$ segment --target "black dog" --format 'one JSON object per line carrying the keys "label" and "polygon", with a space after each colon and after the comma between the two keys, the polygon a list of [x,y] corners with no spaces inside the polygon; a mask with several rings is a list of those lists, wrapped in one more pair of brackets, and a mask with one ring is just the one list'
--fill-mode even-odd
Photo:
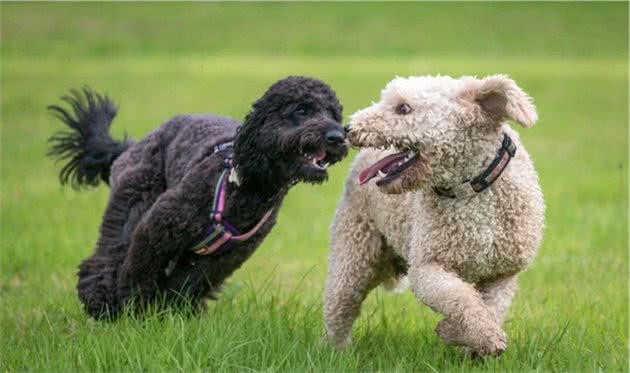
{"label": "black dog", "polygon": [[[59,174],[62,184],[71,183],[75,188],[98,184],[101,180],[110,184],[111,190],[95,253],[80,265],[78,292],[87,312],[95,318],[115,318],[123,307],[132,300],[141,309],[150,302],[170,305],[184,302],[203,308],[206,298],[214,298],[223,283],[256,249],[275,224],[278,211],[290,187],[298,181],[320,183],[327,179],[326,167],[341,160],[347,153],[344,130],[340,125],[342,108],[333,90],[322,81],[301,77],[289,77],[275,83],[253,106],[242,125],[231,119],[214,115],[182,115],[172,118],[138,142],[116,141],[110,137],[108,130],[117,110],[112,101],[87,89],[63,98],[72,106],[74,116],[59,106],[49,107],[72,131],[56,133],[50,140],[49,156],[68,161]],[[222,214],[215,201],[223,196],[225,203]],[[248,231],[238,241],[234,237]]]}

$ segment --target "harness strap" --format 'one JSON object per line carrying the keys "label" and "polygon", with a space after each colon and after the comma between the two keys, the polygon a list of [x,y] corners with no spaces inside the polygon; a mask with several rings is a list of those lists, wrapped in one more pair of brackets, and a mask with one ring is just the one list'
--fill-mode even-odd
{"label": "harness strap", "polygon": [[215,192],[213,202],[213,206],[212,211],[210,216],[211,220],[218,224],[221,223],[222,218],[222,214],[224,210],[225,204],[225,179],[227,174],[229,170],[225,168],[222,172],[218,180],[215,188]]}
{"label": "harness strap", "polygon": [[235,236],[232,236],[231,239],[239,241],[244,241],[248,239],[256,233],[261,227],[269,218],[271,216],[272,210],[268,210],[259,222],[249,231],[243,234]]}
{"label": "harness strap", "polygon": [[500,148],[497,152],[497,156],[483,172],[471,180],[466,180],[464,183],[448,188],[433,187],[435,193],[441,196],[453,199],[467,197],[483,191],[490,187],[499,177],[507,167],[511,160],[515,155],[517,149],[516,146],[508,135],[504,134],[503,140]]}
{"label": "harness strap", "polygon": [[[231,157],[226,157],[224,165],[225,167],[217,181],[214,193],[213,204],[211,212],[209,217],[211,222],[207,230],[206,237],[191,249],[198,255],[208,255],[213,253],[232,240],[241,242],[246,240],[253,236],[264,224],[269,218],[273,212],[273,208],[266,212],[259,222],[253,228],[247,232],[242,234],[233,226],[223,218],[226,197],[227,179],[233,168]],[[215,145],[214,152],[216,153],[225,150],[232,146],[231,142]]]}

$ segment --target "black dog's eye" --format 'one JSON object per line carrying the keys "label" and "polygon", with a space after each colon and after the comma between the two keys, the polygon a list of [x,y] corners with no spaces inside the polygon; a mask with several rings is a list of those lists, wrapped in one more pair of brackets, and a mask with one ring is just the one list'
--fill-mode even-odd
{"label": "black dog's eye", "polygon": [[340,113],[334,109],[330,109],[330,114],[333,119],[339,122],[341,122],[341,118],[342,120]]}
{"label": "black dog's eye", "polygon": [[303,116],[306,114],[306,108],[303,106],[298,106],[293,112],[294,115]]}
{"label": "black dog's eye", "polygon": [[406,115],[412,112],[412,110],[411,106],[406,103],[401,103],[403,104],[399,104],[396,108],[396,113],[400,115]]}

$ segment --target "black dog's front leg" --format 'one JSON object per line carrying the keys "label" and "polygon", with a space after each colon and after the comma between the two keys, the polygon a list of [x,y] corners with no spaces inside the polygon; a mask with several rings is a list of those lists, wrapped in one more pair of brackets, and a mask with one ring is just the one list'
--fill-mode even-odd
{"label": "black dog's front leg", "polygon": [[212,187],[209,182],[214,180],[210,163],[206,160],[190,171],[179,184],[163,193],[146,213],[136,227],[133,233],[129,250],[118,276],[118,299],[120,304],[126,304],[133,298],[134,302],[141,306],[155,299],[162,287],[165,280],[165,269],[170,261],[179,255],[183,250],[187,250],[194,245],[208,222]]}

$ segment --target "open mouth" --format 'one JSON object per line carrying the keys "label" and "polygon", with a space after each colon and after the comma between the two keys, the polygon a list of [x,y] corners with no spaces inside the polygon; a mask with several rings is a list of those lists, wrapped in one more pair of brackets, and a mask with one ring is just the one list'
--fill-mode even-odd
{"label": "open mouth", "polygon": [[365,169],[359,174],[359,184],[362,185],[375,178],[379,178],[375,183],[380,186],[390,183],[402,175],[405,170],[415,163],[418,159],[417,154],[412,151],[404,151],[387,156]]}
{"label": "open mouth", "polygon": [[306,152],[302,154],[304,161],[314,168],[318,170],[325,171],[328,167],[330,163],[326,159],[327,154],[325,150],[320,150],[313,152]]}

